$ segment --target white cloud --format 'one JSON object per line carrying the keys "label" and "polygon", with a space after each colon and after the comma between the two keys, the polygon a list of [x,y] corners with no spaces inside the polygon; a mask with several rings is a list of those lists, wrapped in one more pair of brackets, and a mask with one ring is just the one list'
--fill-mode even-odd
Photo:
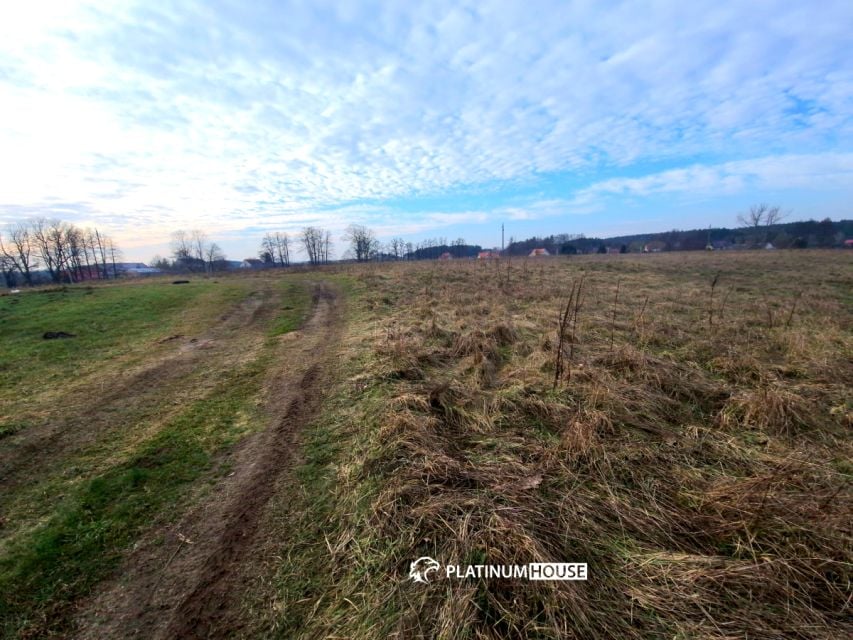
{"label": "white cloud", "polygon": [[[21,3],[0,10],[0,216],[57,209],[77,211],[81,221],[108,225],[127,244],[166,238],[174,227],[202,227],[228,236],[246,228],[297,228],[307,220],[335,228],[354,220],[390,226],[384,200],[439,193],[494,181],[529,182],[548,173],[616,171],[662,160],[687,166],[638,178],[604,180],[564,198],[545,197],[469,213],[396,214],[398,228],[424,230],[501,215],[518,220],[556,214],[567,202],[572,213],[595,211],[598,197],[692,191],[727,193],[760,184],[837,185],[849,178],[853,84],[850,3],[826,1],[819,8],[788,3],[655,2],[650,7],[624,1],[607,7],[591,2],[516,3],[494,2],[396,3],[154,3]],[[377,208],[347,208],[347,202],[378,201]],[[690,159],[700,154],[720,160],[700,164]]]}
{"label": "white cloud", "polygon": [[644,197],[657,194],[676,193],[688,193],[692,195],[715,196],[739,193],[749,189],[757,191],[806,188],[819,190],[847,187],[853,183],[853,153],[827,153],[823,154],[794,154],[774,156],[727,162],[713,165],[693,165],[683,168],[668,170],[635,178],[615,178],[597,182],[575,193],[571,202],[585,205],[614,196]]}

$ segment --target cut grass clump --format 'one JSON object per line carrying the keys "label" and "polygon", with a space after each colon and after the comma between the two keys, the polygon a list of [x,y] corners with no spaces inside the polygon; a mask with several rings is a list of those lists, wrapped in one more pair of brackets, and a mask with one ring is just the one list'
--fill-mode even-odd
{"label": "cut grass clump", "polygon": [[720,425],[725,428],[740,428],[758,430],[775,435],[791,436],[807,431],[813,431],[825,426],[828,421],[824,411],[818,406],[795,393],[778,387],[763,386],[759,389],[741,392],[726,403],[719,415]]}

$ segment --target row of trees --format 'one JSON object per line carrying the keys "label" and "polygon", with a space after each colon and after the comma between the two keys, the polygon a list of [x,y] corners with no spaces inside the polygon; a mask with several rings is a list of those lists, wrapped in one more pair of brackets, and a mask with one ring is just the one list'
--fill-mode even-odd
{"label": "row of trees", "polygon": [[117,263],[121,256],[121,252],[111,238],[95,228],[81,228],[65,221],[42,218],[36,218],[11,224],[4,233],[0,233],[0,267],[6,286],[11,287],[21,284],[31,285],[44,278],[44,273],[49,281],[56,283],[66,282],[71,283],[84,280],[113,278],[119,275]]}
{"label": "row of trees", "polygon": [[[301,231],[298,240],[311,265],[318,265],[328,263],[332,245],[331,232],[318,227],[308,226]],[[287,233],[280,232],[266,233],[262,240],[259,256],[263,263],[269,266],[288,267],[291,263],[291,252],[298,249],[298,245],[294,248]]]}
{"label": "row of trees", "polygon": [[[444,238],[427,239],[415,244],[395,236],[385,243],[379,242],[373,230],[363,225],[349,225],[342,236],[342,240],[348,244],[343,258],[359,262],[397,260],[435,259],[445,252],[455,257],[474,257],[481,248],[475,245],[468,245],[462,238],[449,242]],[[300,234],[299,239],[305,254],[312,265],[328,262],[331,243],[331,233],[316,227],[305,227]],[[262,242],[260,256],[265,263],[272,265],[285,266],[289,264],[289,240],[286,233],[266,234]]]}
{"label": "row of trees", "polygon": [[150,265],[163,271],[172,272],[210,273],[227,270],[229,265],[225,254],[217,243],[210,240],[206,233],[200,230],[178,230],[172,234],[171,243],[171,260],[160,256],[155,256],[152,260]]}
{"label": "row of trees", "polygon": [[544,247],[552,254],[605,253],[611,248],[616,248],[621,252],[642,252],[649,245],[656,251],[681,251],[704,250],[710,245],[715,249],[739,249],[760,248],[769,243],[776,248],[828,248],[842,246],[845,239],[853,236],[853,221],[845,220],[834,222],[830,219],[766,224],[767,217],[763,217],[764,222],[754,223],[738,228],[720,228],[681,230],[601,238],[555,236],[531,238],[517,242],[511,241],[507,249],[508,254],[514,256],[528,255],[533,248]]}

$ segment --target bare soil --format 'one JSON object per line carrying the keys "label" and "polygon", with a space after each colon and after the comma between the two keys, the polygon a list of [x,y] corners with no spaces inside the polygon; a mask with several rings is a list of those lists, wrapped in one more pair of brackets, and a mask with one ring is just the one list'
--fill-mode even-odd
{"label": "bare soil", "polygon": [[242,625],[238,607],[244,581],[240,566],[251,556],[263,512],[278,482],[292,467],[300,429],[314,416],[321,403],[330,365],[330,349],[335,343],[340,327],[340,302],[335,292],[326,284],[316,284],[312,316],[299,331],[281,337],[276,365],[269,379],[264,399],[270,420],[269,427],[241,441],[222,463],[232,471],[209,486],[196,488],[192,507],[175,523],[154,526],[130,554],[114,578],[104,583],[87,602],[82,603],[77,616],[78,638],[223,638],[237,636]]}

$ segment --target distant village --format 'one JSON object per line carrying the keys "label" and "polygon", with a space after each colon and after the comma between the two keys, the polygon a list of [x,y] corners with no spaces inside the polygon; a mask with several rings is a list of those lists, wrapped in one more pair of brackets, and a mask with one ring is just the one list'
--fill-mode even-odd
{"label": "distant village", "polygon": [[[120,251],[111,241],[96,230],[81,230],[67,223],[51,222],[52,227],[44,227],[44,220],[11,226],[5,241],[0,234],[0,270],[8,288],[29,284],[55,283],[152,276],[167,274],[256,270],[330,263],[332,236],[327,230],[309,227],[290,239],[286,233],[269,233],[264,237],[258,256],[229,261],[219,246],[200,231],[176,232],[173,236],[173,255],[169,258],[156,257],[149,263],[119,261]],[[742,219],[743,227],[682,230],[605,238],[586,237],[579,234],[560,234],[509,241],[504,247],[485,248],[467,243],[461,238],[448,242],[445,238],[429,239],[414,243],[396,237],[385,243],[379,242],[371,230],[359,225],[351,225],[340,239],[346,244],[339,262],[367,262],[429,260],[495,260],[503,258],[541,258],[587,254],[649,254],[673,251],[727,251],[822,248],[853,249],[853,220],[831,220],[762,224],[759,217],[752,220]],[[308,258],[303,261],[291,259],[296,254]]]}

